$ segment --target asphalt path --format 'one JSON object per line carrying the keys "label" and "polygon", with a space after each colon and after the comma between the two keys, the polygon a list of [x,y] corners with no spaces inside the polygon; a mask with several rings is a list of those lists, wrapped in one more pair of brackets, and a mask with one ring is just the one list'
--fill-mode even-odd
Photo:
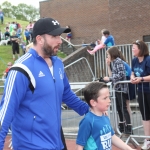
{"label": "asphalt path", "polygon": [[[81,120],[84,116],[81,116],[79,115],[74,111],[70,109],[64,109],[66,110],[62,110],[62,124],[63,130],[65,134],[65,136],[70,136],[71,138],[73,137],[77,138],[76,137],[78,131],[78,127]],[[131,116],[131,120],[133,127],[133,134],[136,135],[137,135],[137,139],[135,138],[138,142],[140,142],[144,140],[140,138],[139,137],[143,135],[144,135],[142,124],[142,120],[141,115],[138,109],[136,110],[135,111],[135,107],[134,110],[132,112]],[[111,109],[109,115],[110,121],[115,131],[114,113]],[[115,117],[118,121],[118,114],[116,114]],[[0,95],[0,100],[2,96],[3,95]],[[117,132],[116,133],[117,135]]]}

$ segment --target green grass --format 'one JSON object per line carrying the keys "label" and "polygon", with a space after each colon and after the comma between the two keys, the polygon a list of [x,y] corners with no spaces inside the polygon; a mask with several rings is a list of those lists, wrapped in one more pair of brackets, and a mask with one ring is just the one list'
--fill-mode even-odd
{"label": "green grass", "polygon": [[[0,46],[0,78],[2,77],[3,73],[5,70],[7,66],[8,61],[9,62],[13,62],[12,57],[12,49],[10,45],[6,46]],[[6,25],[8,22],[12,22],[14,21],[20,23],[21,26],[24,31],[25,27],[30,23],[26,21],[16,20],[12,18],[9,18],[5,17],[4,19],[4,23],[2,26],[0,23],[0,29],[4,34],[6,26]],[[59,51],[58,53],[58,57],[63,58],[67,57],[66,56],[65,54]],[[22,52],[20,48],[20,52],[22,56]]]}
{"label": "green grass", "polygon": [[11,18],[4,17],[4,24],[2,24],[4,25],[0,24],[0,30],[4,33],[5,32],[6,24],[9,22],[18,22],[21,26],[24,31],[25,27],[29,24],[29,22],[20,20],[18,20]]}
{"label": "green grass", "polygon": [[[10,62],[14,63],[13,59],[12,58],[12,48],[9,44],[8,46],[0,46],[0,79],[2,78],[3,74],[3,73],[7,67],[7,63]],[[25,28],[29,23],[30,22],[25,21],[17,20],[5,17],[4,19],[4,23],[2,26],[0,23],[0,29],[2,32],[3,33],[4,33],[6,28],[6,24],[9,22],[13,22],[14,21],[20,23],[20,24],[22,28],[22,32]],[[60,51],[59,50],[57,55],[58,55],[61,59],[66,57],[66,54],[65,54]],[[0,81],[0,86],[2,86],[4,84],[3,81]],[[0,93],[4,92],[3,91],[2,87],[1,89],[0,87]],[[20,48],[20,53],[22,56],[22,51]]]}
{"label": "green grass", "polygon": [[12,50],[11,46],[0,46],[0,79],[2,77],[3,73],[5,70],[7,66],[7,64],[9,61],[13,62],[12,57]]}
{"label": "green grass", "polygon": [[[10,45],[6,46],[0,46],[0,79],[2,77],[3,73],[5,70],[7,66],[8,61],[9,62],[13,62],[12,63],[14,62],[12,58],[12,49]],[[66,57],[66,54],[65,54],[60,51],[59,50],[57,56],[61,58],[61,59]],[[22,56],[22,52],[20,48],[20,52]]]}

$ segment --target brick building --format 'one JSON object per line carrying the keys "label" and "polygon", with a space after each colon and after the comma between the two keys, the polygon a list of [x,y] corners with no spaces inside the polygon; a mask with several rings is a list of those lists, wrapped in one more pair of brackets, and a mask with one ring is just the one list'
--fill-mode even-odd
{"label": "brick building", "polygon": [[143,36],[145,41],[150,41],[149,34],[150,36],[150,0],[49,0],[45,1],[40,1],[40,17],[51,17],[57,19],[60,23],[62,27],[68,25],[72,28],[73,37],[72,42],[75,44],[81,44],[83,40],[87,43],[91,42],[96,40],[96,39],[101,37],[101,30],[105,28],[109,30],[114,37],[116,44],[128,44],[138,39],[143,41]]}

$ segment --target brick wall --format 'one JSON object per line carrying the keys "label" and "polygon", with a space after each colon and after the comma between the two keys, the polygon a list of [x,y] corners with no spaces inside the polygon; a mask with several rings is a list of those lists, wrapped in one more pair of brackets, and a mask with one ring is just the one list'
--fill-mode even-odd
{"label": "brick wall", "polygon": [[[150,0],[49,0],[47,1],[40,2],[40,13],[41,17],[51,17],[57,19],[60,23],[62,27],[68,25],[71,27],[73,36],[72,42],[75,44],[81,44],[83,40],[87,43],[91,42],[96,40],[96,39],[101,37],[101,30],[104,28],[108,29],[114,37],[116,44],[128,44],[138,39],[142,39],[144,35],[150,35],[150,20],[149,22],[150,16]],[[65,37],[65,34],[62,35]]]}

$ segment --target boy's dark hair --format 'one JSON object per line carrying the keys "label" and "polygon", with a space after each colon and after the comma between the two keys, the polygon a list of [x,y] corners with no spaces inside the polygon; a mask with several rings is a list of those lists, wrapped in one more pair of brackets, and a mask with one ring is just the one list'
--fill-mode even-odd
{"label": "boy's dark hair", "polygon": [[150,55],[149,54],[149,52],[147,44],[145,42],[137,40],[138,41],[133,42],[132,44],[133,44],[137,45],[139,50],[140,50],[139,55],[139,57],[146,56]]}
{"label": "boy's dark hair", "polygon": [[107,85],[105,83],[101,82],[91,82],[93,83],[89,83],[84,89],[84,98],[86,102],[87,102],[90,107],[91,107],[90,100],[92,99],[96,101],[97,101],[97,99],[99,96],[99,91],[104,88],[107,88]]}
{"label": "boy's dark hair", "polygon": [[110,32],[108,30],[104,30],[103,33],[105,35],[110,35]]}

